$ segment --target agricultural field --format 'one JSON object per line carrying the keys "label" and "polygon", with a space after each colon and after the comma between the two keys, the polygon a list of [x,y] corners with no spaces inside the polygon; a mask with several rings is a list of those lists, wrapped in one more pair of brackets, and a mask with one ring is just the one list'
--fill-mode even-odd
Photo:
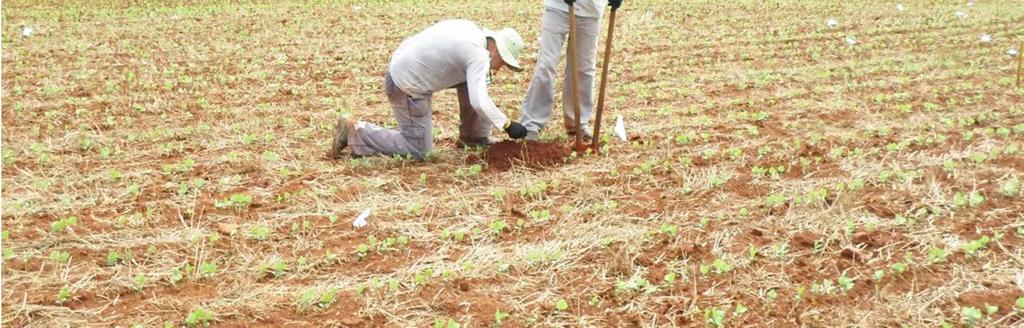
{"label": "agricultural field", "polygon": [[[557,327],[840,327],[1002,327],[1024,324],[1024,88],[1015,86],[1016,56],[1024,36],[1024,5],[1014,1],[723,1],[627,0],[617,15],[602,149],[595,153],[571,153],[557,116],[545,132],[541,158],[504,162],[490,151],[456,149],[458,113],[454,90],[434,96],[435,153],[426,163],[390,157],[327,159],[336,117],[343,113],[388,126],[395,125],[381,87],[391,52],[406,37],[443,18],[469,18],[488,28],[514,27],[525,37],[524,73],[496,73],[489,90],[498,105],[516,119],[536,58],[542,1],[323,1],[240,4],[227,1],[4,1],[2,3],[2,325],[12,327],[112,326]],[[622,115],[630,138],[622,143],[610,131],[615,116]],[[369,209],[366,226],[355,227],[352,220]]]}

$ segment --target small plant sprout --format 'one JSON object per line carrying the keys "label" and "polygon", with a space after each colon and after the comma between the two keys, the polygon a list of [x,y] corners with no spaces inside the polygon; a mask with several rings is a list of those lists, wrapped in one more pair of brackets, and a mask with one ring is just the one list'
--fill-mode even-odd
{"label": "small plant sprout", "polygon": [[669,272],[664,276],[664,280],[666,284],[670,286],[674,284],[675,283],[677,278],[677,274],[674,272]]}
{"label": "small plant sprout", "polygon": [[1022,187],[1022,183],[1020,179],[1016,177],[1012,177],[1012,178],[1004,182],[1000,185],[999,192],[1002,196],[1010,198],[1016,197],[1020,194]]}
{"label": "small plant sprout", "polygon": [[466,178],[478,176],[482,171],[482,166],[479,164],[474,164],[465,169],[461,167],[456,170],[455,175],[457,177],[462,177]]}
{"label": "small plant sprout", "polygon": [[507,229],[508,225],[507,221],[503,220],[496,220],[491,223],[489,227],[490,230],[493,236],[501,236],[502,233]]}
{"label": "small plant sprout", "polygon": [[970,327],[974,327],[982,321],[983,317],[982,311],[974,307],[962,307],[960,312],[961,316],[961,321],[965,326]]}
{"label": "small plant sprout", "polygon": [[244,209],[250,206],[253,200],[252,196],[244,193],[235,193],[222,200],[214,202],[214,208],[227,208]]}
{"label": "small plant sprout", "polygon": [[175,267],[171,271],[171,272],[168,277],[168,281],[170,282],[172,286],[174,286],[184,278],[180,268]]}
{"label": "small plant sprout", "polygon": [[186,327],[204,327],[210,325],[214,319],[214,314],[211,312],[202,308],[196,308],[189,313],[185,320]]}
{"label": "small plant sprout", "polygon": [[274,277],[279,277],[284,275],[288,271],[288,267],[287,263],[279,259],[275,258],[264,263],[259,266],[258,271],[260,276],[264,276],[268,274],[272,275]]}
{"label": "small plant sprout", "polygon": [[495,316],[495,323],[500,326],[503,322],[509,318],[510,314],[506,312],[501,311],[500,309],[496,309]]}
{"label": "small plant sprout", "polygon": [[133,280],[133,282],[131,288],[136,291],[140,291],[144,288],[147,283],[147,279],[145,275],[143,274],[137,274]]}
{"label": "small plant sprout", "polygon": [[901,262],[896,262],[898,263],[894,263],[889,266],[891,272],[895,275],[899,275],[907,271],[909,266],[905,263]]}
{"label": "small plant sprout", "polygon": [[564,299],[560,299],[556,302],[555,307],[559,312],[564,312],[568,310],[569,306],[568,302]]}
{"label": "small plant sprout", "polygon": [[312,288],[309,288],[298,294],[296,302],[300,313],[305,311],[309,309],[317,300],[317,295],[316,290]]}
{"label": "small plant sprout", "polygon": [[73,216],[69,216],[71,217],[62,218],[55,221],[51,223],[51,231],[55,234],[59,234],[63,232],[67,229],[77,224],[77,217]]}
{"label": "small plant sprout", "polygon": [[848,277],[844,274],[837,279],[837,281],[841,291],[845,293],[849,291],[853,288],[855,284],[855,280],[852,278]]}
{"label": "small plant sprout", "polygon": [[962,248],[964,252],[967,256],[974,256],[978,255],[978,252],[986,247],[990,241],[990,238],[987,236],[982,236],[977,239],[963,244]]}
{"label": "small plant sprout", "polygon": [[117,264],[121,260],[120,257],[119,253],[115,250],[111,250],[108,254],[107,259],[108,266],[113,266]]}
{"label": "small plant sprout", "polygon": [[949,253],[946,249],[932,246],[928,249],[927,257],[928,263],[931,264],[941,263],[945,262],[947,257],[948,257]]}
{"label": "small plant sprout", "polygon": [[214,276],[217,272],[218,268],[217,264],[209,262],[204,262],[199,265],[199,271],[200,277],[205,278],[210,278]]}
{"label": "small plant sprout", "polygon": [[985,305],[986,315],[991,316],[997,313],[999,309],[998,306],[992,305],[986,303]]}
{"label": "small plant sprout", "polygon": [[725,320],[726,312],[721,309],[716,307],[712,307],[705,310],[704,316],[707,324],[713,327],[725,327]]}
{"label": "small plant sprout", "polygon": [[255,240],[260,241],[266,240],[269,236],[271,232],[270,228],[266,226],[262,225],[258,225],[251,227],[249,233],[249,237]]}
{"label": "small plant sprout", "polygon": [[765,293],[765,297],[772,301],[776,300],[778,296],[778,293],[775,288],[770,288],[772,289],[768,289]]}
{"label": "small plant sprout", "polygon": [[670,237],[673,236],[677,235],[679,231],[679,227],[677,225],[665,223],[662,223],[659,230],[660,233]]}
{"label": "small plant sprout", "polygon": [[63,287],[63,288],[59,290],[55,298],[55,303],[59,305],[61,305],[67,302],[67,301],[71,296],[72,295],[71,290],[67,287]]}
{"label": "small plant sprout", "polygon": [[57,264],[67,264],[70,260],[70,253],[65,251],[52,251],[49,256],[49,259],[53,262]]}
{"label": "small plant sprout", "polygon": [[461,328],[461,325],[456,322],[455,320],[451,319],[435,319],[434,324],[434,328]]}
{"label": "small plant sprout", "polygon": [[733,311],[733,315],[735,316],[739,316],[747,312],[748,310],[746,306],[741,303],[737,303]]}

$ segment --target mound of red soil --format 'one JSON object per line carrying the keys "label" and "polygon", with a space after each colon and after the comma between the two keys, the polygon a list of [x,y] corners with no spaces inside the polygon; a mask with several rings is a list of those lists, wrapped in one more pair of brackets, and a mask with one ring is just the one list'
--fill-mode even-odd
{"label": "mound of red soil", "polygon": [[484,161],[489,169],[503,171],[509,170],[514,166],[521,166],[531,168],[546,168],[560,165],[572,153],[568,146],[558,143],[547,143],[535,141],[526,141],[520,142],[508,140],[490,145],[482,154],[475,156],[470,156],[469,161],[474,162]]}

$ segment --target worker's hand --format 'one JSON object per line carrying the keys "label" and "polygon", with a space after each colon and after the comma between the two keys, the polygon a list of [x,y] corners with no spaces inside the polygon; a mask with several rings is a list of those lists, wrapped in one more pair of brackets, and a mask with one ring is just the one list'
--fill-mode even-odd
{"label": "worker's hand", "polygon": [[525,127],[521,124],[517,122],[513,121],[509,121],[507,125],[504,130],[509,136],[510,138],[515,139],[521,139],[527,136],[527,131]]}
{"label": "worker's hand", "polygon": [[617,10],[621,5],[622,4],[622,0],[609,0],[609,6],[611,6],[613,10]]}
{"label": "worker's hand", "polygon": [[574,5],[575,0],[563,0],[567,5],[572,6]]}

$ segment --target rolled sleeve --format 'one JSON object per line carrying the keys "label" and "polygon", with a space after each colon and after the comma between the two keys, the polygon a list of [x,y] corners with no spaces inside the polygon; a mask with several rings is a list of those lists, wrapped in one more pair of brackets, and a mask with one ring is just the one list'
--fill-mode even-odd
{"label": "rolled sleeve", "polygon": [[487,73],[489,66],[486,60],[471,60],[466,70],[467,76],[467,87],[471,105],[474,109],[485,116],[494,126],[500,130],[504,129],[507,119],[506,115],[501,112],[488,95],[486,79]]}

